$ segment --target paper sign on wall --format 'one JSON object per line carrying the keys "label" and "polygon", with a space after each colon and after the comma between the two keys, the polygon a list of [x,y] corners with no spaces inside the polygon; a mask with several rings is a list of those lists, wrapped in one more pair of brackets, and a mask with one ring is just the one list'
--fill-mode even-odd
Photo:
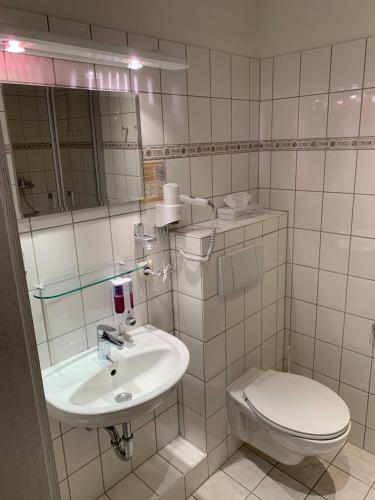
{"label": "paper sign on wall", "polygon": [[145,201],[151,202],[155,202],[163,200],[163,186],[166,181],[166,169],[164,160],[155,160],[151,161],[144,161],[144,174],[145,196]]}

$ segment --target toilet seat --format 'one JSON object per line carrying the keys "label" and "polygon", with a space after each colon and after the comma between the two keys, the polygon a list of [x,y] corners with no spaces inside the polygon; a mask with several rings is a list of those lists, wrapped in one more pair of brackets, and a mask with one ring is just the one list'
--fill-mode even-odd
{"label": "toilet seat", "polygon": [[267,370],[249,384],[243,391],[243,398],[257,417],[273,428],[289,435],[305,439],[316,440],[329,440],[343,435],[347,430],[350,424],[350,414],[347,405],[335,392],[318,382],[308,378],[293,374]]}

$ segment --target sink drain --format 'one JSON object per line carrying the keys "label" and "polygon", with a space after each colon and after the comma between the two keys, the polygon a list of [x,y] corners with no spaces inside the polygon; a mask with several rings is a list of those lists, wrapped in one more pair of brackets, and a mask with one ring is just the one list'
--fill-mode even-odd
{"label": "sink drain", "polygon": [[115,396],[115,401],[118,403],[122,403],[128,401],[132,399],[132,395],[131,393],[123,392],[124,393],[120,393]]}

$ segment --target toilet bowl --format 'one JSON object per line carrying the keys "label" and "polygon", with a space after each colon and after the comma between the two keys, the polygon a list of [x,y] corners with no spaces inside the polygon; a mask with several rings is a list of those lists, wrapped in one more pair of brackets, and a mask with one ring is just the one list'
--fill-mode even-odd
{"label": "toilet bowl", "polygon": [[264,371],[256,368],[252,368],[228,387],[226,393],[228,421],[232,434],[239,439],[262,451],[283,464],[294,465],[300,462],[307,456],[325,455],[338,451],[345,443],[350,431],[350,412],[343,399],[330,389],[314,380],[294,374],[270,370]]}

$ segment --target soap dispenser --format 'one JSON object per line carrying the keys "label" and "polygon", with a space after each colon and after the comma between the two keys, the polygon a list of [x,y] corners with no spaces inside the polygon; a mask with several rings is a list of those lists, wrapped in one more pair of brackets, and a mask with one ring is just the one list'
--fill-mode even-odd
{"label": "soap dispenser", "polygon": [[133,326],[137,323],[134,317],[134,301],[132,285],[132,278],[120,278],[112,279],[112,292],[114,315],[114,320],[117,325]]}

